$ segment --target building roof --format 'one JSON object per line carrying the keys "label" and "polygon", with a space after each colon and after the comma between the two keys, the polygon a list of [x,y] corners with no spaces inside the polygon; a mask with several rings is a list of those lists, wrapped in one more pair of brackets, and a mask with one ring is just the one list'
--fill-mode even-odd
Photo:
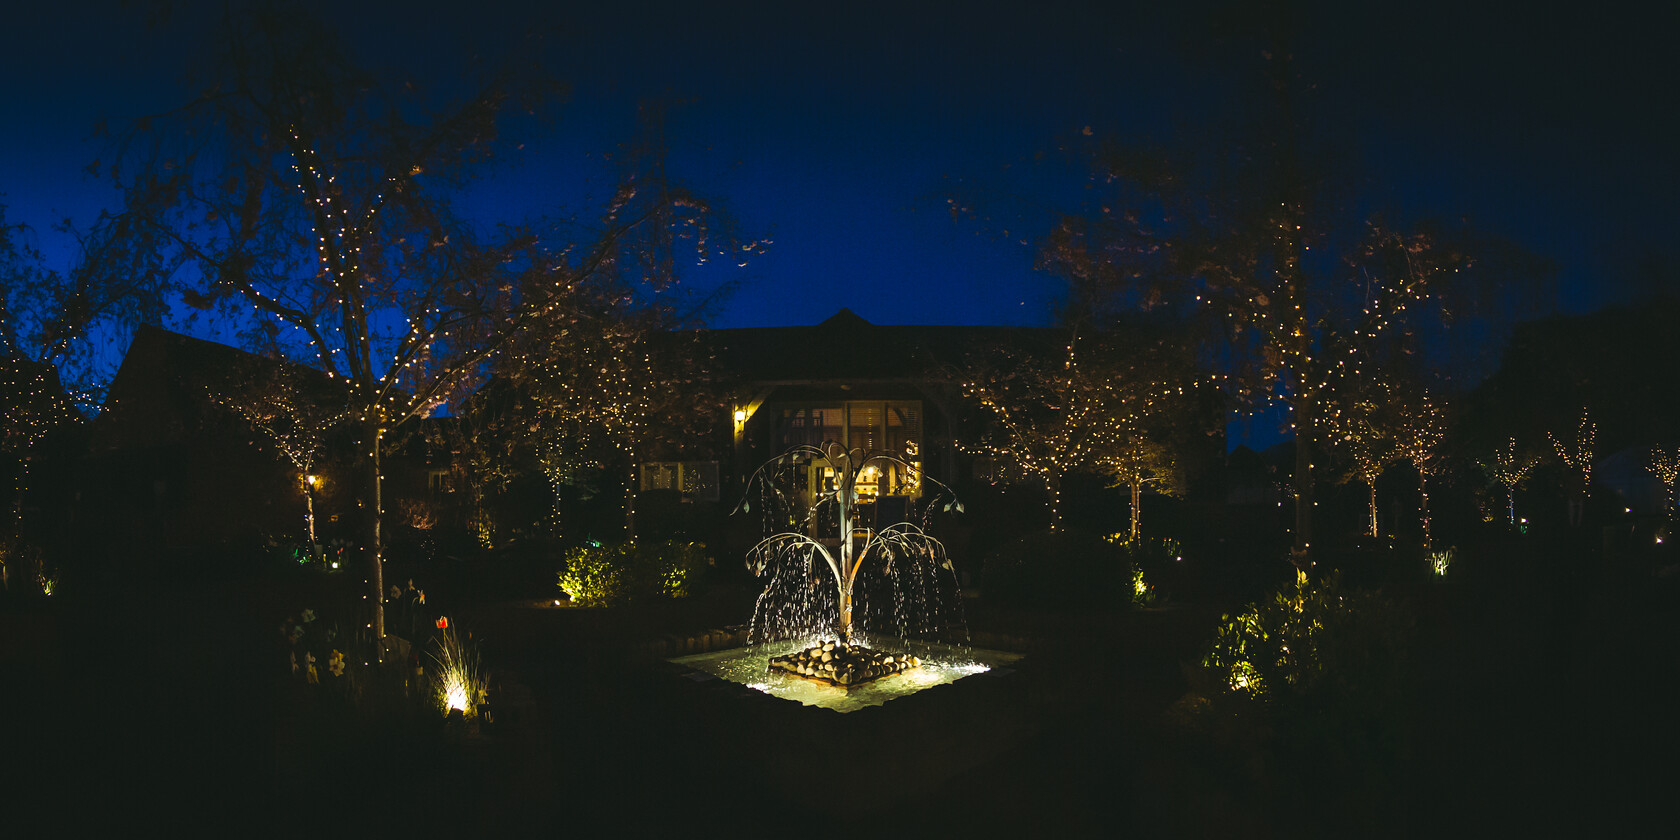
{"label": "building roof", "polygon": [[881,325],[871,323],[845,307],[818,325],[708,330],[704,335],[722,369],[739,378],[755,382],[889,381],[934,378],[942,365],[961,365],[969,354],[997,344],[1054,346],[1060,335],[1053,329],[1024,327]]}
{"label": "building roof", "polygon": [[[319,371],[266,358],[230,346],[177,333],[145,323],[138,328],[109,389],[106,402],[94,426],[93,445],[95,451],[180,443],[204,432],[213,391],[221,391],[268,376],[284,365],[305,373],[323,388],[331,386]],[[219,413],[213,422],[224,422]]]}

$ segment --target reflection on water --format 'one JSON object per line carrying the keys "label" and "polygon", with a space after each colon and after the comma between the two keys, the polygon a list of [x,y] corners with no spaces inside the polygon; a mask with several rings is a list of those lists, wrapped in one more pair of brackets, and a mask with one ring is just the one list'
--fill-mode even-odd
{"label": "reflection on water", "polygon": [[1016,662],[1021,654],[924,642],[858,638],[854,642],[881,650],[914,654],[924,660],[921,667],[848,690],[768,670],[767,663],[770,658],[808,647],[820,640],[806,639],[750,646],[675,658],[671,662],[781,698],[844,712],[883,704],[890,700]]}

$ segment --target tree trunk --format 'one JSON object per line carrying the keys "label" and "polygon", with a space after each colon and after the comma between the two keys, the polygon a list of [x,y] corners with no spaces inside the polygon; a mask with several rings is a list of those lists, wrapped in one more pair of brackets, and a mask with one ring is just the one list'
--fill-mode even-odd
{"label": "tree trunk", "polygon": [[315,519],[313,509],[313,486],[307,475],[305,481],[306,513],[306,522],[307,538],[312,553],[318,554],[319,545],[316,536]]}
{"label": "tree trunk", "polygon": [[1420,510],[1422,533],[1422,542],[1426,551],[1432,547],[1431,523],[1427,487],[1427,477],[1420,469],[1419,474],[1420,504]]}
{"label": "tree trunk", "polygon": [[633,457],[625,493],[625,515],[626,541],[634,541],[636,537],[635,517],[636,511],[637,479],[636,473],[637,469]]}
{"label": "tree trunk", "polygon": [[1049,531],[1059,531],[1061,527],[1060,506],[1060,478],[1046,473],[1044,480],[1048,495],[1048,501],[1050,513],[1050,520]]}
{"label": "tree trunk", "polygon": [[1135,546],[1139,537],[1140,527],[1140,511],[1141,481],[1133,480],[1130,484],[1130,534],[1129,541]]}
{"label": "tree trunk", "polygon": [[381,433],[377,420],[366,423],[364,438],[369,448],[368,456],[364,461],[365,496],[363,502],[364,542],[363,550],[367,559],[373,611],[371,626],[376,644],[386,637],[384,599],[381,520],[382,510],[382,482],[380,457]]}
{"label": "tree trunk", "polygon": [[[20,456],[17,460],[18,476],[15,480],[6,539],[0,547],[0,587],[9,593],[10,589],[11,557],[22,557],[22,513],[29,466],[28,456]],[[27,582],[21,586],[28,587]]]}
{"label": "tree trunk", "polygon": [[1311,567],[1310,549],[1314,503],[1314,482],[1312,472],[1312,456],[1310,440],[1311,416],[1304,403],[1296,411],[1296,441],[1294,478],[1296,506],[1295,511],[1295,539],[1290,559],[1297,569],[1299,579],[1304,581],[1307,569]]}
{"label": "tree trunk", "polygon": [[1377,499],[1377,494],[1375,486],[1375,478],[1367,481],[1368,487],[1369,513],[1370,523],[1370,531],[1369,535],[1374,538],[1379,535],[1379,515]]}
{"label": "tree trunk", "polygon": [[1509,525],[1516,526],[1516,519],[1514,515],[1514,485],[1507,485],[1507,508]]}

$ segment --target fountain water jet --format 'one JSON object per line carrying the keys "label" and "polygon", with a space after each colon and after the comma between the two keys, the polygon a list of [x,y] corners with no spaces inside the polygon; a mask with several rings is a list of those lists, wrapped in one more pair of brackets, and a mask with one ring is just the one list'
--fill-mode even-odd
{"label": "fountain water jet", "polygon": [[[883,528],[861,527],[857,512],[860,479],[895,469],[911,487],[937,487],[940,493],[923,508],[924,525],[934,503],[944,498],[943,510],[963,510],[945,486],[925,477],[917,466],[891,453],[867,453],[831,442],[821,447],[797,446],[759,468],[749,482],[749,494],[736,511],[751,511],[751,490],[757,487],[767,520],[781,517],[781,526],[804,526],[804,532],[788,530],[766,537],[748,552],[746,564],[756,575],[770,577],[755,606],[748,642],[804,637],[814,642],[809,648],[771,659],[769,669],[848,688],[919,666],[918,659],[865,648],[856,629],[865,613],[859,579],[868,559],[879,565],[873,584],[890,589],[893,629],[901,639],[960,628],[967,641],[954,569],[942,544],[913,522],[897,522]],[[790,492],[790,479],[821,464],[833,475],[807,501],[804,490]],[[831,523],[837,535],[828,541],[817,536]],[[822,585],[824,565],[834,587]],[[793,514],[803,506],[803,521]],[[839,638],[825,640],[828,631]]]}

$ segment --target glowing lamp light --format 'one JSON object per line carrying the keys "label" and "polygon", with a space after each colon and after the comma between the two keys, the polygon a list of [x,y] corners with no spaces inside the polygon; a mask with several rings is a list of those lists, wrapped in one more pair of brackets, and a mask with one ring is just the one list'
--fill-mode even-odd
{"label": "glowing lamp light", "polygon": [[452,681],[445,693],[445,702],[446,710],[453,711],[458,710],[465,714],[467,710],[467,698],[466,687],[458,682]]}
{"label": "glowing lamp light", "polygon": [[747,418],[747,412],[743,409],[736,409],[733,414],[734,419],[736,423],[744,423]]}

